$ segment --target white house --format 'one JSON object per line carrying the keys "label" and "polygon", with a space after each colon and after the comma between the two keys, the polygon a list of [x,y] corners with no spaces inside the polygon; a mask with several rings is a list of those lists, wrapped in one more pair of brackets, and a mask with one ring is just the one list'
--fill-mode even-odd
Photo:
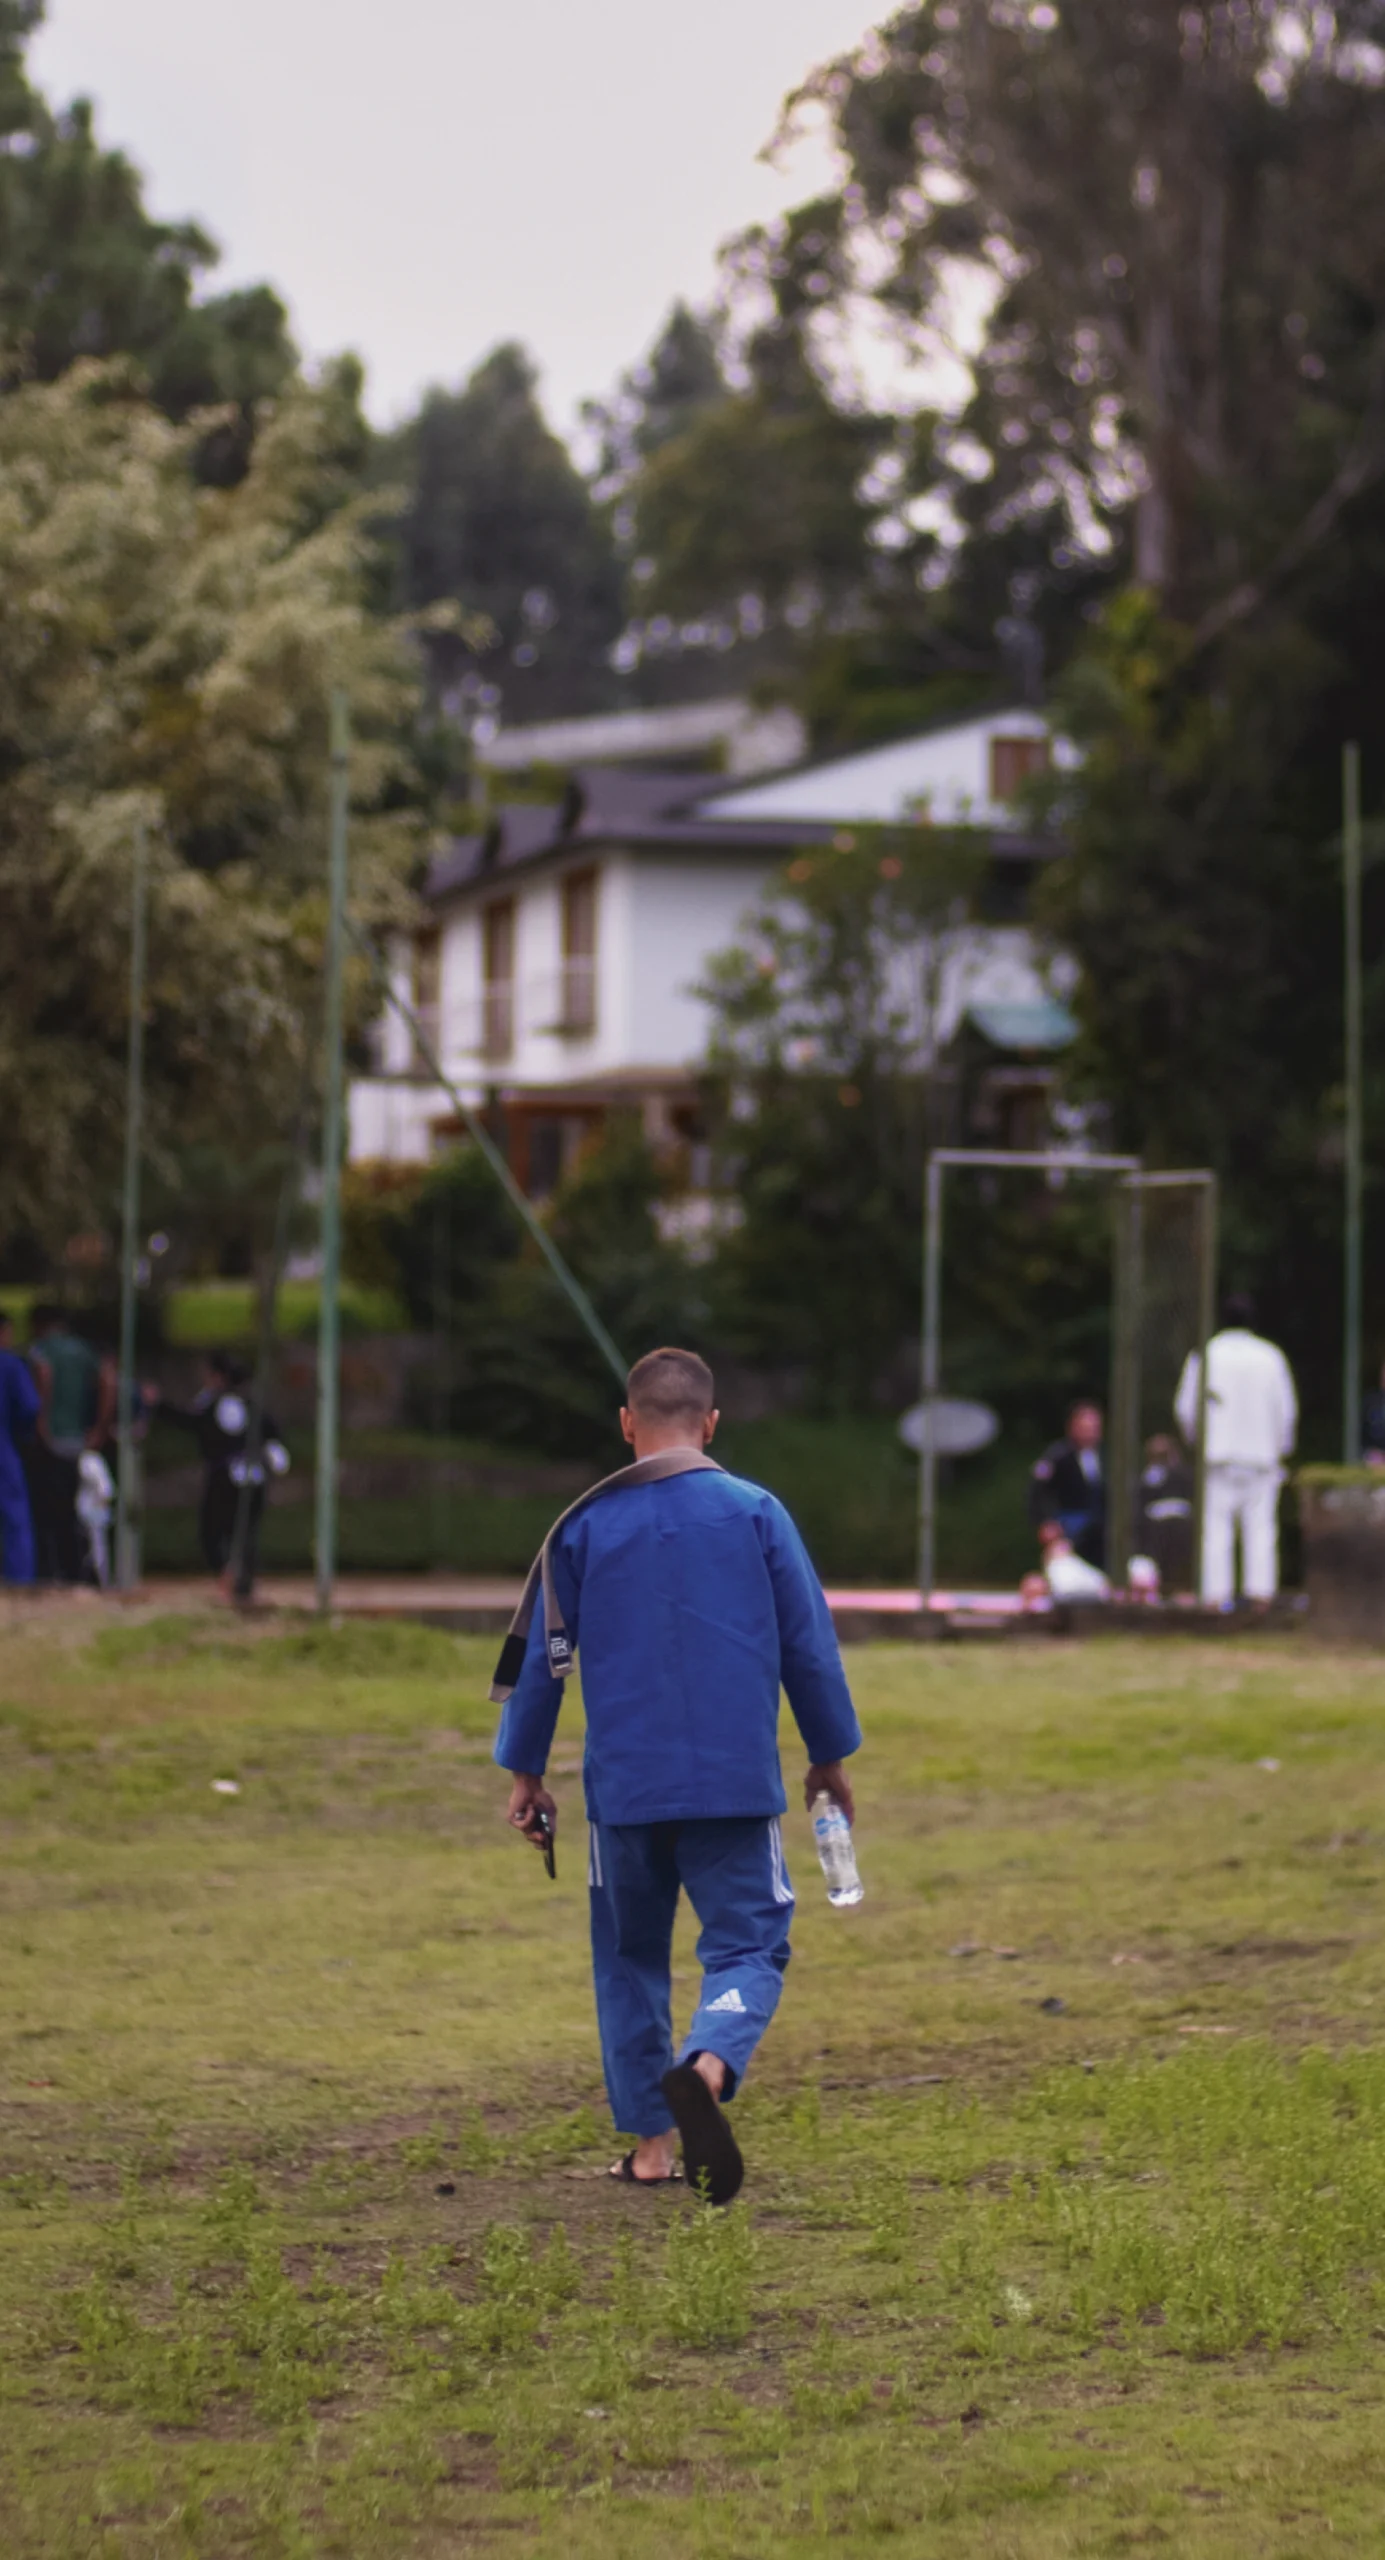
{"label": "white house", "polygon": [[[736,788],[688,773],[589,766],[573,772],[561,805],[501,807],[485,832],[453,843],[432,863],[423,891],[433,921],[395,954],[396,976],[449,1080],[471,1105],[492,1104],[503,1116],[513,1170],[535,1197],[547,1193],[584,1138],[616,1104],[636,1105],[657,1144],[686,1149],[688,1179],[700,1188],[697,1076],[711,1022],[700,988],[711,956],[731,943],[770,876],[799,849],[826,841],[845,824],[925,818],[986,829],[1015,920],[965,930],[949,953],[937,1028],[948,1039],[968,1012],[991,1045],[1040,1061],[1072,1031],[1040,974],[1022,913],[1028,881],[1052,844],[1027,835],[1012,804],[1022,782],[1051,756],[1049,733],[1035,713],[998,712],[896,744]],[[421,1162],[458,1131],[456,1102],[430,1071],[405,1021],[389,1012],[376,1034],[377,1072],[351,1088],[351,1159]]]}

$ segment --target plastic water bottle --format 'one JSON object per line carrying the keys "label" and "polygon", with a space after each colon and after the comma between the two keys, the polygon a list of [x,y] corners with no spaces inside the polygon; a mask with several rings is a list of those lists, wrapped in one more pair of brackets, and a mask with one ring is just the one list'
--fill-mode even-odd
{"label": "plastic water bottle", "polygon": [[851,1827],[843,1810],[824,1790],[814,1800],[812,1815],[815,1843],[827,1885],[829,1902],[835,1907],[852,1906],[861,1903],[864,1893],[856,1862]]}

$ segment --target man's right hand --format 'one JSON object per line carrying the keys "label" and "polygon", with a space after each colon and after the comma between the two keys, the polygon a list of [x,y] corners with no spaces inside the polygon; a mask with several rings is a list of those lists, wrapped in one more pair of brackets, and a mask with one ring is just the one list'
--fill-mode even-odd
{"label": "man's right hand", "polygon": [[540,1812],[546,1815],[552,1836],[556,1836],[557,1810],[555,1801],[544,1785],[541,1776],[521,1773],[514,1776],[507,1812],[507,1821],[523,1833],[541,1851],[545,1845],[545,1837],[535,1818]]}
{"label": "man's right hand", "polygon": [[855,1824],[854,1794],[844,1763],[838,1762],[810,1765],[805,1778],[805,1803],[810,1812],[818,1794],[825,1792],[842,1810],[849,1824]]}

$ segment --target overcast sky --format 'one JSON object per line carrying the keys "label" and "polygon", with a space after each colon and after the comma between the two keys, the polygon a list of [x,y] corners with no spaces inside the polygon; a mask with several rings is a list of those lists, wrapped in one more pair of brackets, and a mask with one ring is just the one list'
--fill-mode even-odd
{"label": "overcast sky", "polygon": [[31,59],[40,84],[59,101],[81,92],[97,99],[102,134],[141,164],[156,213],[201,218],[224,246],[226,281],[268,279],[283,293],[309,356],[355,347],[369,365],[369,407],[382,424],[399,415],[429,381],[456,381],[500,338],[519,337],[536,353],[554,422],[568,428],[583,395],[601,393],[647,346],[672,298],[710,292],[717,243],[735,228],[787,205],[815,168],[810,155],[792,186],[757,161],[784,96],[813,65],[855,42],[871,19],[866,0],[392,0],[54,0]]}

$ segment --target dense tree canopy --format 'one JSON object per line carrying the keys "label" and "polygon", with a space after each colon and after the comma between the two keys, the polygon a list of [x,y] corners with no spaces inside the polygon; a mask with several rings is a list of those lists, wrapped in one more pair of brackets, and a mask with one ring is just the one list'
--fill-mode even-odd
{"label": "dense tree canopy", "polygon": [[[924,0],[808,84],[844,150],[843,189],[750,246],[778,325],[809,349],[866,294],[915,350],[933,345],[967,292],[981,316],[971,395],[960,413],[900,429],[900,505],[934,512],[920,566],[940,659],[983,651],[989,634],[1059,680],[1058,710],[1089,758],[1060,811],[1072,850],[1052,875],[1047,918],[1083,963],[1081,1073],[1121,1140],[1160,1158],[1215,1162],[1228,1178],[1231,1266],[1264,1282],[1267,1311],[1322,1380],[1335,1362],[1341,1070],[1339,780],[1342,738],[1366,739],[1368,808],[1381,789],[1374,748],[1385,663],[1378,599],[1385,552],[1385,8],[1371,0],[1322,9],[1243,0],[1193,7],[1166,0]],[[1380,917],[1370,916],[1372,1051],[1381,1052]]]}
{"label": "dense tree canopy", "polygon": [[150,1143],[164,1163],[204,1131],[260,1146],[298,1114],[317,1035],[325,801],[327,696],[334,681],[350,688],[356,727],[354,891],[365,911],[389,912],[413,850],[411,819],[374,814],[396,794],[412,687],[397,637],[363,608],[371,550],[362,499],[344,496],[338,456],[357,404],[352,373],[292,392],[265,421],[242,479],[230,490],[200,487],[189,467],[196,431],[167,422],[120,366],[87,366],[0,399],[0,1026],[0,1236],[29,1235],[56,1247],[76,1227],[101,1226],[117,1189],[123,1108],[132,850],[137,826],[151,845]]}
{"label": "dense tree canopy", "polygon": [[156,403],[177,420],[200,408],[227,406],[237,413],[198,447],[203,475],[225,479],[244,467],[255,402],[278,391],[291,374],[295,359],[282,303],[266,285],[209,297],[201,291],[219,253],[195,223],[159,223],[146,211],[139,174],[123,154],[103,148],[85,100],[56,114],[27,81],[23,46],[43,15],[41,0],[0,0],[0,385],[56,380],[74,361],[123,354],[139,360]]}
{"label": "dense tree canopy", "polygon": [[612,693],[609,654],[621,626],[621,581],[610,529],[570,456],[542,416],[533,365],[518,346],[496,348],[458,392],[432,391],[418,414],[383,449],[379,468],[407,494],[396,532],[400,602],[410,608],[462,605],[492,626],[492,645],[479,650],[461,634],[436,630],[429,643],[437,687],[463,712],[479,703],[511,722],[599,707]]}

